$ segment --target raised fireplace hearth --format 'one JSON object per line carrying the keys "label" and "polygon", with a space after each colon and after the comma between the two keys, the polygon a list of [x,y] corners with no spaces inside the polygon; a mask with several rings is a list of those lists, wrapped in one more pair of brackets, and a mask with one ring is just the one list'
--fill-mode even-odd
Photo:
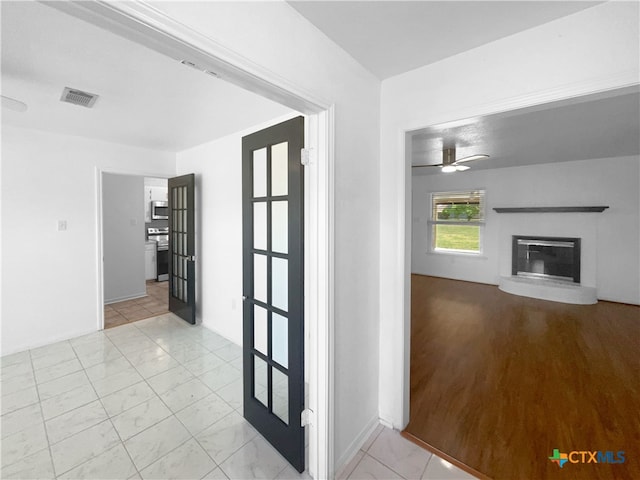
{"label": "raised fireplace hearth", "polygon": [[500,280],[499,288],[507,293],[553,301],[576,304],[592,304],[597,303],[596,288],[581,285],[581,239],[565,237],[542,237],[514,235],[512,239],[512,275],[508,277],[502,276]]}

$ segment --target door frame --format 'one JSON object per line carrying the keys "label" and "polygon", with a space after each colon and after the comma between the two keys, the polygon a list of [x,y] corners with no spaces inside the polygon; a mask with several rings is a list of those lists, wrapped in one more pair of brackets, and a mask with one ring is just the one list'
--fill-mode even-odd
{"label": "door frame", "polygon": [[384,242],[397,253],[391,271],[382,281],[383,288],[389,288],[394,294],[381,301],[381,312],[387,312],[388,322],[381,323],[381,336],[389,333],[390,341],[381,345],[380,357],[391,364],[381,374],[379,389],[382,415],[380,421],[387,426],[401,431],[405,429],[410,420],[410,389],[411,325],[411,272],[413,219],[412,214],[412,135],[419,130],[447,123],[456,123],[470,118],[502,113],[593,94],[604,93],[621,88],[632,87],[638,84],[604,85],[597,79],[557,88],[545,89],[500,100],[471,105],[462,110],[446,111],[430,115],[428,119],[399,124],[390,132],[383,132],[381,136],[395,139],[394,160],[382,174],[390,176],[394,189],[394,210],[395,227],[389,235],[396,234],[391,243]]}
{"label": "door frame", "polygon": [[97,242],[96,271],[97,279],[96,283],[97,289],[97,329],[104,330],[104,236],[103,187],[103,174],[110,174],[141,177],[158,178],[169,178],[172,176],[165,173],[161,173],[120,168],[107,168],[95,167],[96,203],[96,234]]}
{"label": "door frame", "polygon": [[[309,401],[307,408],[311,410],[309,429],[309,452],[308,471],[315,478],[332,478],[335,471],[334,438],[334,259],[334,149],[335,127],[333,103],[314,95],[196,31],[176,21],[143,3],[130,2],[115,4],[104,2],[52,2],[52,7],[142,44],[172,58],[192,58],[208,69],[218,72],[229,82],[287,106],[305,115],[305,148],[311,149],[310,162],[305,168],[305,316],[308,327],[305,335],[309,377]],[[106,170],[97,169],[98,213],[98,328],[104,328],[103,302],[101,172]],[[108,172],[140,175],[140,172]],[[160,174],[143,175],[160,177]]]}

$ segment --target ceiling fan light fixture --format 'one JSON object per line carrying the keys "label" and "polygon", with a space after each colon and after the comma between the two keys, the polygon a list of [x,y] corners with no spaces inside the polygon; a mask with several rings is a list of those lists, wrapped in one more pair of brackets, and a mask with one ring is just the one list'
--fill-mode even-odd
{"label": "ceiling fan light fixture", "polygon": [[465,165],[456,165],[455,167],[456,171],[465,171],[469,169],[470,169],[470,167]]}
{"label": "ceiling fan light fixture", "polygon": [[456,166],[450,165],[444,165],[441,170],[444,173],[451,173],[456,171],[457,170]]}
{"label": "ceiling fan light fixture", "polygon": [[465,162],[482,159],[487,158],[489,158],[489,155],[485,154],[477,154],[471,156],[465,157],[455,161],[457,162],[455,163]]}

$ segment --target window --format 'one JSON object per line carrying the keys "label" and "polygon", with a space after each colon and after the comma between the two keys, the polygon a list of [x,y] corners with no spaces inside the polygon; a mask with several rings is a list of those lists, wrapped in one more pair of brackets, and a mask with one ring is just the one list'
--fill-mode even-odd
{"label": "window", "polygon": [[431,215],[430,219],[431,251],[444,253],[480,254],[482,250],[482,239],[484,224],[484,190],[473,190],[475,191],[451,192],[440,192],[431,194]]}

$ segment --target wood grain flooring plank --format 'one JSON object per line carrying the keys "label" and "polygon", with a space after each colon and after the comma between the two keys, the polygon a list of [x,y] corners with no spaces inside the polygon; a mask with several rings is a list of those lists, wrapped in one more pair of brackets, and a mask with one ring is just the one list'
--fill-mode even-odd
{"label": "wood grain flooring plank", "polygon": [[[412,275],[411,412],[407,432],[465,465],[494,479],[541,479],[545,478],[600,479],[640,479],[638,448],[640,441],[640,307],[607,302],[590,305],[571,305],[510,295],[493,286],[418,275]],[[556,447],[562,452],[581,451],[626,451],[626,463],[569,463],[561,469],[548,459]]]}

